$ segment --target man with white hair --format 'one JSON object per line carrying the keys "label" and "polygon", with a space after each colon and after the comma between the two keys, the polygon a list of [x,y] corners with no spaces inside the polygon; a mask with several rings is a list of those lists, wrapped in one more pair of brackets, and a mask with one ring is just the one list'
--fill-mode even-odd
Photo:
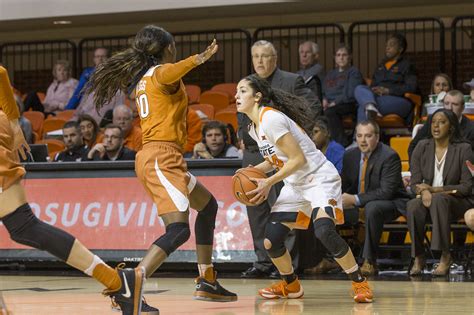
{"label": "man with white hair", "polygon": [[296,73],[303,77],[307,86],[321,99],[322,97],[322,83],[324,80],[324,70],[323,66],[319,62],[319,45],[312,41],[305,41],[299,45],[299,49],[298,50],[299,54],[300,70]]}
{"label": "man with white hair", "polygon": [[142,133],[140,128],[133,125],[133,111],[127,106],[123,104],[116,106],[113,111],[113,124],[118,126],[122,129],[124,136],[124,141],[123,145],[129,149],[137,152],[142,149]]}

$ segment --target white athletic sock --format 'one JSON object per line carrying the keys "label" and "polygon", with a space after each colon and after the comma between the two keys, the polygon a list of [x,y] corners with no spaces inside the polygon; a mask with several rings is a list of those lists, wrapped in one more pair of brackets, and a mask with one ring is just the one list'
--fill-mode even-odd
{"label": "white athletic sock", "polygon": [[97,265],[102,264],[106,265],[105,264],[98,256],[94,255],[93,260],[91,264],[84,272],[86,274],[90,276],[94,275],[93,274],[93,271]]}

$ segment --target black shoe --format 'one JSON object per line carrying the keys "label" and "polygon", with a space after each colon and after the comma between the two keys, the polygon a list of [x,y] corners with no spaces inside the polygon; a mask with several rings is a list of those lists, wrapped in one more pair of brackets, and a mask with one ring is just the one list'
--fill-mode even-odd
{"label": "black shoe", "polygon": [[276,269],[274,269],[268,276],[269,278],[274,279],[281,279],[281,276],[278,270]]}
{"label": "black shoe", "polygon": [[241,278],[266,278],[268,275],[268,273],[266,273],[252,266],[252,267],[241,273]]}
{"label": "black shoe", "polygon": [[142,267],[138,267],[134,269],[120,269],[125,264],[121,264],[116,268],[121,281],[121,288],[116,291],[104,290],[103,294],[111,297],[114,303],[119,305],[123,315],[140,315],[142,308],[142,292],[145,275],[145,269]]}
{"label": "black shoe", "polygon": [[[160,314],[159,309],[158,309],[147,304],[146,300],[143,296],[142,299],[141,315],[158,315]],[[113,311],[117,312],[121,312],[120,306],[115,302],[114,301],[113,297],[112,299],[112,303],[111,307]]]}
{"label": "black shoe", "polygon": [[213,283],[208,281],[202,277],[198,277],[195,281],[196,285],[196,289],[194,293],[194,299],[198,300],[220,302],[228,302],[237,301],[238,298],[236,294],[229,291],[222,287],[216,279]]}

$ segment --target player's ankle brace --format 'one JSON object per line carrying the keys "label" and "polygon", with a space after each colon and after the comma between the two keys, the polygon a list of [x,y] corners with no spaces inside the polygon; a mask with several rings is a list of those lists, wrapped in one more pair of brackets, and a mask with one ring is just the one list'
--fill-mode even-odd
{"label": "player's ankle brace", "polygon": [[218,205],[216,200],[213,195],[206,206],[200,211],[198,213],[195,224],[195,230],[196,244],[201,245],[212,245],[213,241],[216,215],[217,215]]}
{"label": "player's ankle brace", "polygon": [[2,218],[3,223],[10,235],[11,239],[21,244],[33,247],[41,250],[45,250],[64,261],[67,261],[75,240],[75,238],[66,232],[39,220],[33,213],[28,203],[26,203],[18,208],[13,212]]}
{"label": "player's ankle brace", "polygon": [[163,250],[168,256],[189,239],[190,235],[190,229],[188,223],[180,222],[170,223],[166,228],[166,233],[164,234],[153,243]]}
{"label": "player's ankle brace", "polygon": [[313,222],[314,224],[314,231],[315,235],[328,250],[333,254],[335,258],[341,258],[345,256],[349,250],[349,247],[342,237],[337,233],[334,222],[328,218],[320,218]]}

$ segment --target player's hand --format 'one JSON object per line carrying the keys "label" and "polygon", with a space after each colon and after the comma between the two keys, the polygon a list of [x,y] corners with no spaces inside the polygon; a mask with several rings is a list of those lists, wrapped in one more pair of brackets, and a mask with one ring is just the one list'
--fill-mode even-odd
{"label": "player's hand", "polygon": [[216,53],[218,49],[218,46],[215,38],[213,40],[210,45],[206,48],[206,50],[198,55],[197,54],[196,63],[198,64],[202,64],[208,60]]}
{"label": "player's hand", "polygon": [[468,160],[467,159],[466,164],[467,166],[470,171],[472,176],[474,176],[474,165]]}
{"label": "player's hand", "polygon": [[256,204],[260,204],[267,199],[271,188],[271,186],[269,183],[268,178],[251,178],[249,179],[257,184],[257,188],[246,193],[250,195],[255,193],[256,195],[251,199],[250,200],[251,203]]}
{"label": "player's hand", "polygon": [[13,140],[13,151],[17,151],[23,160],[27,160],[27,153],[31,152],[30,151],[30,148],[25,138],[22,130],[18,120],[16,119],[10,121],[10,125],[13,130],[14,137]]}

